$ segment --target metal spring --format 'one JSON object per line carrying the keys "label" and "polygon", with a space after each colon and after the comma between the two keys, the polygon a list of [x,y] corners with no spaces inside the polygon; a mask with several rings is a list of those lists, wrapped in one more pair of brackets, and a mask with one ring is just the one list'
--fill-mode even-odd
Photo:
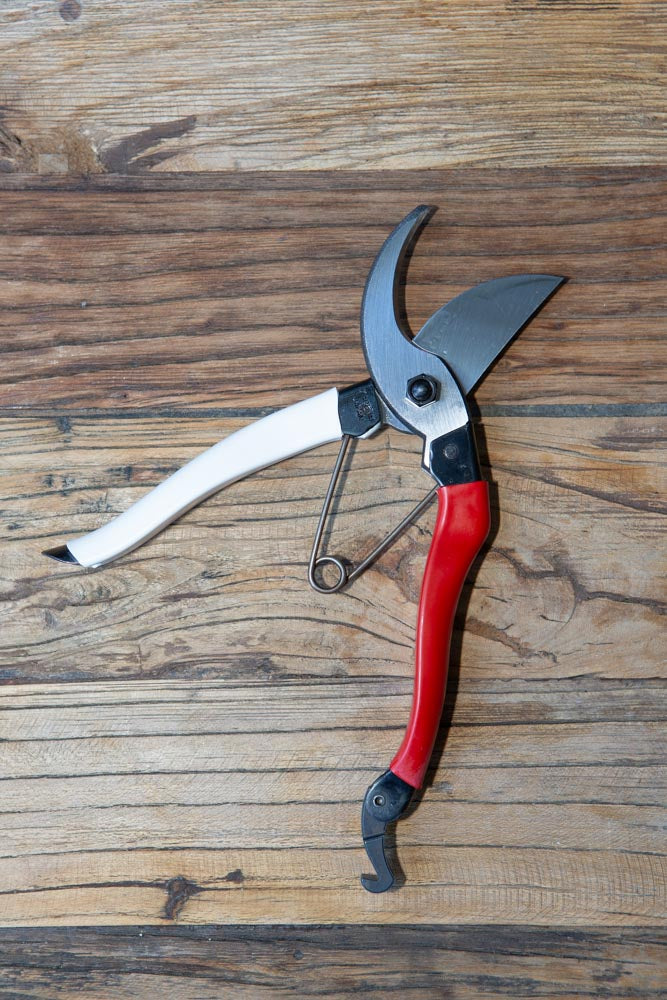
{"label": "metal spring", "polygon": [[[435,496],[438,488],[434,487],[366,557],[354,567],[348,569],[340,557],[329,555],[319,555],[319,548],[334,494],[351,439],[350,435],[343,435],[339,452],[334,467],[315,534],[308,567],[308,577],[311,587],[320,593],[327,594],[336,593],[359,577],[391,544],[404,529],[410,523],[426,508]],[[338,573],[338,580],[331,584],[320,582],[316,579],[316,571],[322,571],[324,566],[335,566]]]}

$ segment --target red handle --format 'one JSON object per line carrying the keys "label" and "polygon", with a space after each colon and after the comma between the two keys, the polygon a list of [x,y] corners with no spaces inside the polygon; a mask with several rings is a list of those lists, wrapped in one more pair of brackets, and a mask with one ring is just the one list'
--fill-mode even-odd
{"label": "red handle", "polygon": [[390,766],[392,772],[414,787],[420,787],[429,763],[439,726],[445,694],[451,637],[456,610],[464,581],[472,563],[488,534],[490,525],[488,484],[482,481],[438,488],[438,515],[424,573],[417,620],[415,679],[411,714],[403,741]]}

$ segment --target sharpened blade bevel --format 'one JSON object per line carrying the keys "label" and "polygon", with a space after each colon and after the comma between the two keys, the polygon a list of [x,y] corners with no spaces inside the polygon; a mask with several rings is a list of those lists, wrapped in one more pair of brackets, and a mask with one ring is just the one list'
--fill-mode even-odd
{"label": "sharpened blade bevel", "polygon": [[489,280],[462,293],[435,312],[427,321],[413,340],[413,344],[437,356],[446,363],[454,374],[462,391],[466,395],[475,387],[502,352],[566,278],[545,274],[522,274]]}

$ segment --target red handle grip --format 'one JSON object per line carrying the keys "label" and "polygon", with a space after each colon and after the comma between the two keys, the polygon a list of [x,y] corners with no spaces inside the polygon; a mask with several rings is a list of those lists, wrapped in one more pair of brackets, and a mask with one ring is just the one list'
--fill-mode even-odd
{"label": "red handle grip", "polygon": [[471,483],[438,488],[438,514],[423,578],[417,621],[415,679],[411,714],[403,741],[390,766],[392,772],[414,787],[420,787],[427,769],[439,727],[445,694],[451,637],[456,610],[465,578],[489,531],[490,523],[488,484],[482,480]]}

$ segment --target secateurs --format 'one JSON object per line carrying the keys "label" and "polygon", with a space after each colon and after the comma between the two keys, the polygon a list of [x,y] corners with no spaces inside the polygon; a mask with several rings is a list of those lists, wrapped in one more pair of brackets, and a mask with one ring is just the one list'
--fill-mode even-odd
{"label": "secateurs", "polygon": [[[310,583],[321,592],[334,592],[351,583],[396,536],[407,521],[437,493],[438,513],[422,584],[416,632],[415,676],[412,708],[404,738],[388,769],[369,786],[363,801],[361,826],[364,845],[376,876],[362,876],[363,887],[374,893],[385,891],[395,882],[384,853],[386,827],[403,814],[415,789],[422,785],[437,734],[444,700],[450,644],[455,613],[464,580],[490,529],[488,486],[481,478],[472,424],[465,399],[507,345],[562,282],[562,277],[543,274],[523,274],[486,281],[463,293],[435,312],[411,341],[401,328],[395,302],[404,257],[432,209],[420,205],[405,217],[382,246],[367,279],[361,310],[361,339],[370,378],[340,391],[334,388],[255,421],[195,458],[107,525],[45,553],[53,558],[87,567],[98,567],[136,548],[191,507],[223,487],[259,469],[322,444],[341,439],[341,447],[318,527],[308,569]],[[361,564],[351,571],[338,557],[317,554],[335,485],[351,438],[366,438],[386,425],[419,436],[423,442],[423,466],[436,483],[431,493]],[[329,564],[337,572],[337,582],[327,585],[321,572]]]}

